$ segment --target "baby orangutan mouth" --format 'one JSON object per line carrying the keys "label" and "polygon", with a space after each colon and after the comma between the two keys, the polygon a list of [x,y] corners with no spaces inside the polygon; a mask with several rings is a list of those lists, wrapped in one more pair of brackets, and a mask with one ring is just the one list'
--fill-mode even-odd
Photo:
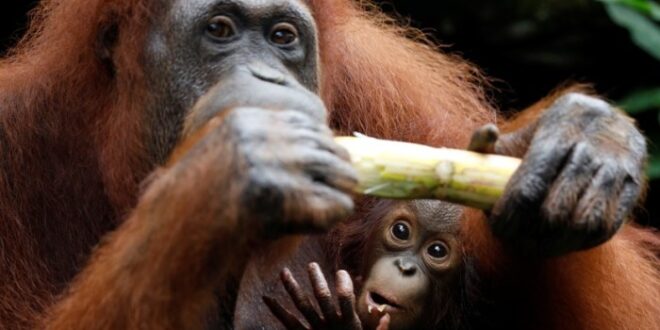
{"label": "baby orangutan mouth", "polygon": [[404,308],[400,305],[396,303],[394,299],[385,296],[385,295],[372,291],[368,291],[365,297],[365,303],[367,306],[367,310],[370,315],[377,311],[379,315],[380,314],[390,313],[390,314],[402,311]]}

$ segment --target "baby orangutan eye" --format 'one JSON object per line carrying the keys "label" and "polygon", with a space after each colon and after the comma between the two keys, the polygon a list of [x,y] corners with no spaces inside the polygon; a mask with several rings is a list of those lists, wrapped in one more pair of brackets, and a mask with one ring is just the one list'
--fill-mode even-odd
{"label": "baby orangutan eye", "polygon": [[441,242],[435,242],[428,247],[427,250],[428,255],[434,259],[438,260],[440,259],[444,259],[449,254],[449,250],[446,244],[445,244]]}
{"label": "baby orangutan eye", "polygon": [[393,237],[397,239],[402,241],[406,241],[410,238],[411,234],[409,225],[404,222],[399,221],[394,224],[391,228],[391,232]]}

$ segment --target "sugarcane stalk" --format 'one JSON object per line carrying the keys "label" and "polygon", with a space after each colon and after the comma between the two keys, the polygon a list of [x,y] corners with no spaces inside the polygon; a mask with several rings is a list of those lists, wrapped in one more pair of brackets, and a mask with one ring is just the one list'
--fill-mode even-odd
{"label": "sugarcane stalk", "polygon": [[356,191],[361,194],[394,199],[438,199],[486,210],[490,209],[503,193],[507,183],[520,164],[521,159],[497,155],[487,155],[464,150],[438,148],[417,144],[376,139],[362,135],[351,137],[337,137],[335,141],[349,151],[352,163],[358,174],[359,183]]}

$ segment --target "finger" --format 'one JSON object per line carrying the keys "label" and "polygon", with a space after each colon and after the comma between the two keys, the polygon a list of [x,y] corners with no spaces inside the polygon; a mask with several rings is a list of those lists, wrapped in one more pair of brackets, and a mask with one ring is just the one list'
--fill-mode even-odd
{"label": "finger", "polygon": [[582,248],[589,248],[597,245],[609,239],[620,227],[621,223],[616,223],[615,218],[617,211],[618,198],[623,188],[623,180],[619,180],[617,170],[611,166],[603,166],[598,172],[576,208],[574,215],[574,219],[575,225],[579,228],[580,240],[578,243]]}
{"label": "finger", "polygon": [[262,297],[264,302],[268,307],[275,317],[283,324],[286,329],[303,330],[310,330],[311,328],[307,326],[293,314],[286,309],[276,300],[266,296]]}
{"label": "finger", "polygon": [[541,228],[541,230],[564,227],[567,221],[572,221],[573,212],[585,191],[591,183],[600,165],[593,160],[593,151],[587,144],[577,144],[562,171],[555,182],[550,189],[548,196],[544,202],[541,209],[547,228]]}
{"label": "finger", "polygon": [[499,129],[493,124],[487,124],[477,129],[473,134],[469,145],[468,150],[476,152],[485,153],[494,153],[495,149],[495,145],[499,137]]}
{"label": "finger", "polygon": [[350,156],[347,150],[335,142],[334,136],[331,130],[325,126],[315,130],[303,129],[292,132],[292,134],[289,138],[290,143],[296,143],[305,142],[314,147],[331,153],[343,160],[348,161],[350,160]]}
{"label": "finger", "polygon": [[499,236],[507,238],[512,237],[523,231],[530,225],[527,221],[529,214],[538,214],[541,204],[546,198],[551,184],[556,178],[571,154],[574,146],[555,140],[546,140],[546,143],[536,143],[530,150],[521,165],[511,178],[503,195],[494,207],[491,214],[492,228]]}
{"label": "finger", "polygon": [[353,283],[349,274],[345,270],[341,270],[336,273],[336,288],[341,315],[344,324],[351,327],[351,329],[361,329],[361,323],[355,311],[355,296]]}
{"label": "finger", "polygon": [[388,330],[390,325],[391,317],[389,314],[385,314],[384,316],[380,318],[379,323],[376,329],[377,330]]}
{"label": "finger", "polygon": [[289,198],[285,199],[286,219],[294,222],[298,228],[292,228],[295,230],[312,231],[327,230],[340,220],[344,219],[350,215],[354,206],[353,200],[349,195],[323,185],[307,183],[308,189],[296,192]]}
{"label": "finger", "polygon": [[282,120],[290,129],[301,129],[310,130],[314,132],[325,132],[326,125],[322,122],[306,113],[300,111],[294,110],[286,110],[282,111],[271,111],[270,113],[275,117],[274,121]]}
{"label": "finger", "polygon": [[[353,210],[354,204],[351,196],[322,184],[312,182],[309,178],[292,175],[285,170],[277,169],[260,170],[258,167],[250,170],[251,183],[246,190],[245,198],[255,205],[261,205],[263,209],[272,210],[267,214],[262,215],[267,219],[281,219],[286,221],[286,226],[278,225],[276,229],[279,233],[318,232],[326,230],[333,226],[336,222],[346,218]],[[255,213],[259,212],[258,208]]]}
{"label": "finger", "polygon": [[320,150],[307,151],[304,156],[300,157],[297,163],[309,176],[312,181],[323,183],[331,187],[347,193],[352,192],[358,182],[356,170],[349,163],[343,160],[336,155],[326,151]]}
{"label": "finger", "polygon": [[300,286],[291,272],[288,268],[284,268],[281,274],[281,278],[286,290],[291,297],[296,307],[310,324],[315,329],[319,327],[321,323],[321,318],[314,307],[310,298]]}
{"label": "finger", "polygon": [[495,145],[495,153],[514,157],[523,158],[529,148],[530,144],[533,140],[538,127],[538,123],[529,125],[504,134],[500,134]]}
{"label": "finger", "polygon": [[316,298],[326,322],[331,324],[337,322],[338,314],[334,304],[331,291],[320,267],[317,263],[310,263],[308,267],[308,272],[314,291]]}
{"label": "finger", "polygon": [[629,174],[624,180],[622,189],[619,197],[615,219],[616,223],[620,225],[627,220],[642,194],[642,185],[638,182],[640,181],[633,179]]}
{"label": "finger", "polygon": [[[288,171],[305,176],[315,183],[320,183],[330,187],[347,193],[352,192],[358,182],[357,173],[351,164],[338,156],[326,150],[319,149],[315,147],[301,146],[299,145],[286,153],[276,153],[269,150],[260,150],[258,162],[262,164],[268,165],[273,168],[282,168],[278,171],[274,171],[279,175],[286,174],[291,177],[291,173],[278,173]],[[284,179],[278,176],[272,179],[282,182]]]}

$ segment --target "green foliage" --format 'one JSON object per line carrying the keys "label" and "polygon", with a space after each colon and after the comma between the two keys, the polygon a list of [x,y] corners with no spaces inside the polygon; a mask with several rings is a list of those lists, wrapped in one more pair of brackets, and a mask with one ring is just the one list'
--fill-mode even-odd
{"label": "green foliage", "polygon": [[660,21],[660,6],[649,0],[605,0],[606,10],[614,22],[623,27],[628,29],[635,44],[659,60],[660,60],[660,28],[653,20]]}
{"label": "green foliage", "polygon": [[[660,60],[660,18],[660,4],[651,0],[598,0],[604,3],[608,14],[614,22],[628,30],[634,43],[639,47],[658,60]],[[635,92],[621,100],[618,104],[632,115],[638,115],[650,111],[658,111],[658,120],[660,124],[660,87],[654,87]],[[648,174],[651,179],[660,179],[660,141],[651,141],[651,155],[649,163]]]}
{"label": "green foliage", "polygon": [[634,115],[642,113],[647,111],[660,109],[660,87],[645,89],[633,93],[618,102],[621,107],[626,110],[629,114]]}
{"label": "green foliage", "polygon": [[648,0],[599,0],[608,4],[620,5],[628,7],[648,16],[657,21],[660,21],[660,5],[654,1]]}
{"label": "green foliage", "polygon": [[650,160],[649,162],[648,175],[650,179],[656,179],[660,178],[660,155],[653,155]]}

